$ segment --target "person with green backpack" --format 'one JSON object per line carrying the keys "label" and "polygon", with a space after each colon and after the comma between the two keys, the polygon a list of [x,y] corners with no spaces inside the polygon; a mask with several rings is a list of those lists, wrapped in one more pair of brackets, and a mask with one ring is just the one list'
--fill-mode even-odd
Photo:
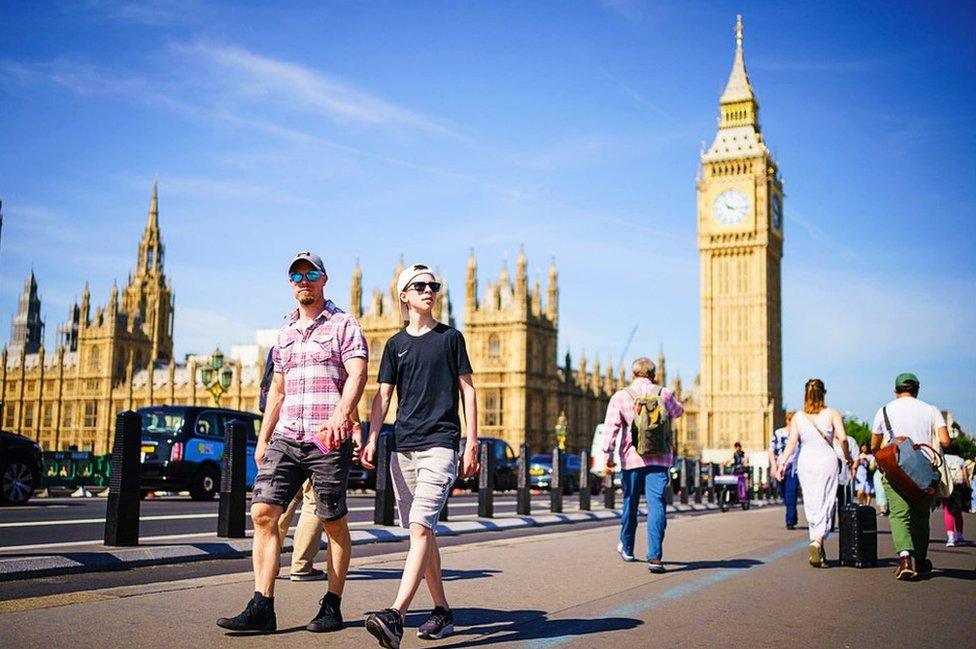
{"label": "person with green backpack", "polygon": [[658,573],[666,571],[662,562],[662,549],[666,526],[665,496],[669,483],[669,471],[674,458],[671,422],[683,414],[683,407],[671,391],[655,383],[655,365],[649,358],[641,357],[634,361],[632,366],[633,380],[629,386],[616,392],[610,399],[604,424],[603,450],[609,471],[613,466],[614,451],[619,442],[623,495],[620,536],[617,551],[624,561],[635,561],[634,554],[638,509],[641,493],[644,493],[647,505],[647,554],[648,570]]}

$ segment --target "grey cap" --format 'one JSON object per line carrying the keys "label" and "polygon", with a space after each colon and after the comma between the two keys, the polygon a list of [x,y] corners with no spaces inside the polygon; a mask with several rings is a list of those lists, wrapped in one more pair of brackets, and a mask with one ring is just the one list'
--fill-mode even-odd
{"label": "grey cap", "polygon": [[296,255],[289,265],[289,273],[291,272],[297,262],[301,261],[305,261],[312,265],[316,269],[324,273],[326,273],[322,259],[318,255],[308,251],[303,251],[296,254]]}

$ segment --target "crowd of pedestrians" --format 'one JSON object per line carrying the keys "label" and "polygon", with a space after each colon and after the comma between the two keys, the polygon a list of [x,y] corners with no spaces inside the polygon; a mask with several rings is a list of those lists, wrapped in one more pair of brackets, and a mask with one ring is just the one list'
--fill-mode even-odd
{"label": "crowd of pedestrians", "polygon": [[[376,468],[379,436],[394,395],[398,398],[389,466],[401,525],[409,531],[410,544],[398,588],[389,607],[367,615],[364,628],[385,648],[398,649],[404,634],[404,620],[422,580],[435,606],[416,631],[419,638],[438,639],[454,633],[454,616],[443,585],[436,523],[456,480],[478,472],[478,419],[476,394],[463,334],[432,317],[440,283],[427,265],[415,264],[401,271],[396,285],[403,328],[384,343],[377,382],[380,386],[371,405],[368,440],[362,439],[357,407],[367,380],[368,347],[359,323],[324,296],[328,276],[320,256],[302,251],[289,263],[288,276],[296,307],[287,317],[269,354],[261,401],[263,418],[254,455],[258,468],[252,493],[254,594],[240,614],[216,622],[229,631],[276,631],[274,593],[282,546],[296,511],[300,511],[289,578],[300,581],[328,578],[327,589],[307,630],[326,633],[345,627],[340,606],[351,554],[346,495],[350,467],[356,459],[366,468]],[[874,419],[870,444],[857,445],[846,433],[841,413],[826,403],[826,387],[819,378],[805,384],[803,409],[787,413],[785,426],[774,431],[768,451],[771,474],[782,486],[787,529],[798,526],[798,495],[801,491],[809,538],[809,563],[817,568],[827,565],[825,547],[837,510],[852,492],[859,506],[877,502],[881,514],[889,516],[898,560],[897,579],[910,579],[933,570],[928,558],[929,516],[935,496],[908,494],[882,470],[878,451],[902,438],[946,450],[940,492],[949,547],[964,543],[962,511],[976,510],[972,486],[976,467],[958,454],[939,409],[918,399],[920,384],[914,373],[896,377],[894,399],[880,409]],[[635,562],[639,502],[643,494],[647,507],[645,562],[649,571],[662,574],[667,521],[665,504],[674,457],[672,422],[685,412],[675,393],[657,383],[655,363],[641,356],[632,364],[632,383],[612,395],[606,413],[602,446],[608,470],[614,470],[614,456],[619,452],[623,498],[617,554],[625,562]],[[727,464],[740,477],[738,499],[747,499],[748,457],[738,441]],[[325,572],[313,566],[324,533],[328,539]],[[466,438],[462,453],[460,411],[464,413]]]}

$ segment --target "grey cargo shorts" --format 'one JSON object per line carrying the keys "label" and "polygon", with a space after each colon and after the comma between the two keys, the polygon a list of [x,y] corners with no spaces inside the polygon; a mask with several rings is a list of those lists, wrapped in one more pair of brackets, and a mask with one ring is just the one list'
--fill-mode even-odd
{"label": "grey cargo shorts", "polygon": [[306,479],[310,479],[316,501],[316,515],[326,521],[338,520],[348,514],[346,498],[349,473],[352,462],[353,448],[351,439],[325,455],[313,442],[298,441],[277,436],[270,441],[254,482],[252,493],[252,503],[263,503],[277,505],[285,509],[301,488]]}

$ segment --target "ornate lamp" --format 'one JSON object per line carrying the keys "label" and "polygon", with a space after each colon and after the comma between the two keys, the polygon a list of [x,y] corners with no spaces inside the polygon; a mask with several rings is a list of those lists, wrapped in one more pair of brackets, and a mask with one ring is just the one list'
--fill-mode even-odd
{"label": "ornate lamp", "polygon": [[564,412],[561,411],[555,426],[555,435],[558,448],[565,451],[565,444],[568,427],[568,420]]}
{"label": "ornate lamp", "polygon": [[218,346],[210,357],[208,365],[203,365],[200,370],[201,380],[205,388],[209,391],[213,398],[215,406],[219,406],[220,398],[231,386],[233,375],[233,369],[229,366],[225,364],[225,358]]}

